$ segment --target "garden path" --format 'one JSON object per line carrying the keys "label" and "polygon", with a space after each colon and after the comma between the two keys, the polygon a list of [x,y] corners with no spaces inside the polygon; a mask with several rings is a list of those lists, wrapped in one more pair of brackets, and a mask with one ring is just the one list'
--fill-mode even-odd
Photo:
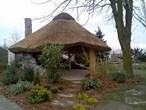
{"label": "garden path", "polygon": [[0,110],[25,110],[16,104],[12,102],[3,96],[0,95]]}
{"label": "garden path", "polygon": [[83,69],[69,69],[71,70],[66,70],[62,77],[63,79],[72,81],[72,82],[76,83],[80,83],[81,80],[85,79],[85,77],[88,73],[90,71]]}

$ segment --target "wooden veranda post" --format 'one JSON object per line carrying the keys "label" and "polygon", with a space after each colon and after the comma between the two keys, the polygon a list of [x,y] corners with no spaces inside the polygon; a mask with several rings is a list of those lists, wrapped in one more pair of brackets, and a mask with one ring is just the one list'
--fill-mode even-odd
{"label": "wooden veranda post", "polygon": [[68,52],[68,57],[69,65],[69,69],[71,69],[71,54],[72,53]]}
{"label": "wooden veranda post", "polygon": [[89,74],[91,77],[96,74],[96,61],[95,50],[90,48],[89,51]]}

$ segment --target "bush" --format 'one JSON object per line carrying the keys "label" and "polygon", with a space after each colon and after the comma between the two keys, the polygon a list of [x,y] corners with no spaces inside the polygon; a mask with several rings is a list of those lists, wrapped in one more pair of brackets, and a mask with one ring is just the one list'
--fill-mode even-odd
{"label": "bush", "polygon": [[7,62],[5,60],[1,59],[0,60],[0,73],[7,69]]}
{"label": "bush", "polygon": [[29,61],[27,60],[25,60],[24,65],[24,71],[22,76],[22,80],[25,81],[33,81],[34,71],[33,72],[33,67],[31,66]]}
{"label": "bush", "polygon": [[40,75],[38,69],[34,75],[33,82],[34,85],[38,85],[36,84],[40,85]]}
{"label": "bush", "polygon": [[2,81],[2,83],[6,85],[13,84],[17,83],[19,79],[19,78],[16,72],[16,66],[15,61],[12,61],[10,65],[9,64],[8,69]]}
{"label": "bush", "polygon": [[77,99],[82,100],[83,100],[83,103],[90,104],[97,104],[98,103],[97,99],[93,98],[88,95],[84,93],[80,93],[77,95]]}
{"label": "bush", "polygon": [[95,89],[99,88],[100,86],[101,88],[101,83],[99,82],[100,81],[95,78],[88,78],[83,80],[82,79],[81,84],[82,88],[86,90]]}
{"label": "bush", "polygon": [[31,90],[30,94],[28,95],[28,99],[29,103],[33,104],[36,103],[40,103],[46,101],[50,101],[52,98],[52,93],[46,89],[40,86],[34,86]]}
{"label": "bush", "polygon": [[86,110],[86,107],[84,105],[80,104],[74,104],[72,107],[73,110]]}
{"label": "bush", "polygon": [[[48,90],[50,90],[53,94],[57,94],[59,92],[57,88],[52,88],[52,86],[48,85],[43,86]],[[62,88],[61,87],[61,89],[62,89]]]}
{"label": "bush", "polygon": [[7,69],[7,64],[5,64],[1,62],[0,63],[0,73],[5,70]]}
{"label": "bush", "polygon": [[83,100],[85,100],[90,97],[86,94],[84,93],[79,93],[77,96],[78,99]]}
{"label": "bush", "polygon": [[86,101],[87,104],[97,104],[99,102],[94,98],[87,98]]}
{"label": "bush", "polygon": [[47,90],[51,90],[52,87],[50,85],[46,85],[44,86]]}
{"label": "bush", "polygon": [[26,82],[19,80],[17,83],[17,84],[11,86],[11,93],[14,95],[18,95],[18,94],[28,90],[31,88],[31,83],[24,81]]}
{"label": "bush", "polygon": [[138,60],[142,62],[146,62],[146,53],[138,57]]}
{"label": "bush", "polygon": [[50,81],[52,83],[58,81],[61,77],[64,72],[65,68],[65,64],[61,63],[63,64],[60,64],[62,60],[63,50],[64,46],[58,45],[53,45],[47,46],[47,45],[43,48],[42,53],[39,58],[40,61],[42,65],[46,70],[48,81]]}
{"label": "bush", "polygon": [[58,89],[54,88],[52,89],[51,90],[51,91],[53,94],[57,94],[58,93]]}
{"label": "bush", "polygon": [[115,71],[111,73],[110,72],[112,80],[117,82],[118,83],[124,83],[126,79],[126,77],[124,73],[119,71]]}

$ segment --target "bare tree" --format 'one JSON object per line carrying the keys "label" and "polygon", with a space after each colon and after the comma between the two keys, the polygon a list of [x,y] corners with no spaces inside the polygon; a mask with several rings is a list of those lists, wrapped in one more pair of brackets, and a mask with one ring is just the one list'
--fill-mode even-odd
{"label": "bare tree", "polygon": [[134,15],[134,16],[146,29],[146,0],[139,0],[140,6],[135,8]]}
{"label": "bare tree", "polygon": [[142,13],[142,19],[143,23],[142,23],[145,28],[146,28],[146,0],[141,0],[141,6],[143,15]]}
{"label": "bare tree", "polygon": [[21,38],[20,34],[17,32],[15,32],[11,34],[9,38],[8,40],[7,38],[8,44],[9,46],[14,44],[18,42]]}
{"label": "bare tree", "polygon": [[17,32],[15,32],[11,34],[11,40],[13,44],[19,41],[21,37],[19,33]]}
{"label": "bare tree", "polygon": [[53,16],[53,14],[59,10],[65,11],[70,10],[74,11],[75,9],[76,11],[78,16],[82,16],[80,15],[84,12],[88,13],[88,18],[92,16],[92,15],[96,15],[106,10],[111,10],[113,17],[113,18],[115,22],[115,26],[117,30],[118,37],[121,47],[123,54],[123,68],[129,78],[132,78],[133,76],[133,72],[131,54],[131,36],[132,32],[131,32],[133,13],[133,4],[134,0],[46,0],[45,2],[39,3],[33,3],[38,4],[50,3],[51,2],[58,3],[54,9],[49,15],[44,18],[47,19],[52,16]]}

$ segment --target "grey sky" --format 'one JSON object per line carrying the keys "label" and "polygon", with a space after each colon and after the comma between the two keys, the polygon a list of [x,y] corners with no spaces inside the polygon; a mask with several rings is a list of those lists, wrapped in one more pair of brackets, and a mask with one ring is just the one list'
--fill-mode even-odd
{"label": "grey sky", "polygon": [[[0,46],[3,46],[4,42],[4,39],[6,39],[8,45],[9,44],[11,43],[11,34],[15,33],[15,32],[19,33],[22,37],[20,38],[24,38],[24,18],[29,17],[33,19],[37,17],[41,17],[47,15],[47,13],[50,13],[51,9],[51,7],[47,5],[49,4],[41,5],[35,5],[30,2],[30,0],[0,0],[0,11],[1,15],[0,20]],[[107,40],[108,45],[112,48],[115,49],[121,48],[120,47],[118,42],[116,30],[114,26],[114,23],[110,22],[111,23],[107,23],[104,17],[105,16],[100,15],[90,19],[90,20],[84,27],[90,31],[90,32],[95,33],[95,30],[97,30],[99,25],[105,35],[104,39]],[[146,48],[146,29],[144,29],[142,25],[135,20],[133,22],[132,45],[132,47]],[[39,22],[41,21],[33,21],[32,24],[33,31],[35,31],[43,26],[49,22],[49,20],[42,23]],[[81,25],[85,23],[86,14],[85,14],[81,16],[81,18],[76,22],[79,22]],[[72,13],[71,14],[74,18],[76,14]]]}

